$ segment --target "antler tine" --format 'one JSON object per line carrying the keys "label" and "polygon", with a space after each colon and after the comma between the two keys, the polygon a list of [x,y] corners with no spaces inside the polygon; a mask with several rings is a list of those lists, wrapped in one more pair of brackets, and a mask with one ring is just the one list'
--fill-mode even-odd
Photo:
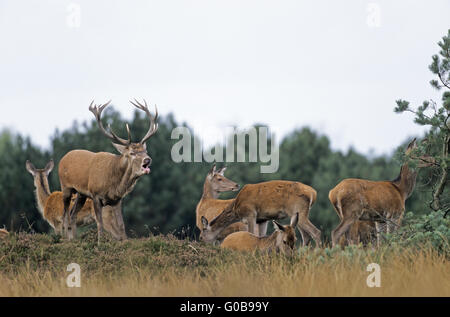
{"label": "antler tine", "polygon": [[129,139],[125,140],[117,136],[112,130],[110,125],[108,125],[109,131],[111,132],[109,132],[105,129],[101,120],[101,115],[103,111],[111,102],[111,100],[106,103],[102,105],[95,105],[93,100],[90,105],[89,109],[94,115],[98,123],[100,129],[104,135],[115,142],[126,146],[130,144],[131,142],[131,135],[128,127],[127,127]]}
{"label": "antler tine", "polygon": [[149,111],[147,103],[145,99],[143,99],[145,105],[143,105],[136,99],[134,99],[134,102],[130,100],[131,105],[132,104],[139,109],[145,112],[146,114],[150,119],[150,125],[149,129],[147,133],[141,141],[140,143],[143,144],[151,137],[155,134],[159,127],[158,123],[156,122],[158,118],[158,111],[156,105],[155,106],[155,116],[153,117]]}

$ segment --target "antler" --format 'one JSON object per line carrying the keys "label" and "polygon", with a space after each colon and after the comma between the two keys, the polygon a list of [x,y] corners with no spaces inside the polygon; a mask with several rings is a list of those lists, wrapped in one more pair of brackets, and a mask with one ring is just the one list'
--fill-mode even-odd
{"label": "antler", "polygon": [[109,132],[104,128],[101,119],[101,114],[106,107],[110,104],[111,100],[106,103],[102,105],[94,105],[94,100],[90,103],[89,109],[94,115],[97,121],[101,131],[102,131],[104,135],[113,141],[122,145],[127,146],[131,144],[131,133],[128,124],[126,125],[128,136],[128,140],[125,140],[117,136],[112,130],[110,125],[108,125]]}
{"label": "antler", "polygon": [[136,107],[141,110],[145,112],[150,119],[150,125],[149,129],[147,133],[141,141],[140,143],[143,144],[151,137],[157,132],[159,126],[157,122],[156,122],[158,118],[158,111],[156,105],[155,106],[155,116],[153,117],[150,112],[147,105],[147,104],[144,98],[144,102],[145,106],[140,103],[135,99],[134,98],[134,102],[130,100],[130,104],[131,103]]}

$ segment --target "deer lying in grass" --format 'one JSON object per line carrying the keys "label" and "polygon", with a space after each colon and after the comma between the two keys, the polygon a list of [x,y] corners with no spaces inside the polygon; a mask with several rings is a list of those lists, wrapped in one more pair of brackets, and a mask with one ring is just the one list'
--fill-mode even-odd
{"label": "deer lying in grass", "polygon": [[[205,217],[209,221],[213,219],[222,212],[225,208],[227,206],[234,201],[234,199],[222,200],[217,198],[221,192],[234,191],[239,190],[240,186],[236,183],[226,178],[224,174],[226,167],[223,167],[216,171],[216,166],[214,163],[213,167],[208,174],[205,179],[202,196],[196,207],[196,224],[199,230],[203,229],[201,217]],[[241,222],[237,222],[230,225],[226,228],[218,235],[217,239],[220,243],[227,235],[237,231],[248,231],[248,226]]]}
{"label": "deer lying in grass", "polygon": [[284,226],[273,220],[275,231],[269,236],[263,237],[259,237],[249,232],[243,231],[233,233],[227,236],[221,244],[221,248],[231,249],[241,251],[253,251],[258,250],[268,252],[279,252],[290,255],[294,254],[296,240],[295,227],[297,226],[299,217],[298,211],[292,219],[290,225]]}
{"label": "deer lying in grass", "polygon": [[[26,162],[26,168],[33,177],[36,190],[35,191],[38,209],[43,217],[55,231],[56,234],[62,234],[63,226],[63,197],[62,192],[59,191],[51,192],[49,187],[48,176],[54,168],[53,160],[51,160],[44,169],[36,169],[33,164],[29,161]],[[118,226],[115,216],[114,210],[110,207],[105,207],[102,211],[104,219],[105,230],[111,233],[116,240],[126,239],[126,233],[121,231]],[[83,207],[78,214],[76,220],[78,225],[85,225],[93,223],[95,220],[95,215],[92,200],[88,199]],[[73,207],[75,199],[72,199],[70,207]]]}
{"label": "deer lying in grass", "polygon": [[[417,172],[409,167],[407,163],[401,166],[400,175],[394,181],[374,181],[359,179],[345,179],[329,192],[329,199],[342,222],[332,232],[332,245],[336,246],[341,236],[346,233],[353,224],[359,220],[363,220],[375,222],[377,238],[377,244],[380,245],[380,235],[381,231],[389,233],[396,229],[400,225],[405,209],[405,201],[412,193],[416,182]],[[433,158],[422,156],[417,167],[431,166]],[[405,153],[408,157],[412,150],[416,148],[416,138],[407,147]],[[384,228],[381,230],[381,223],[385,223]]]}
{"label": "deer lying in grass", "polygon": [[321,232],[309,221],[309,211],[316,199],[316,192],[312,187],[298,182],[277,180],[253,184],[249,184],[244,186],[237,196],[234,202],[227,206],[224,211],[217,216],[209,224],[205,217],[202,217],[202,222],[203,228],[200,238],[207,242],[213,242],[224,228],[237,221],[244,220],[248,223],[250,232],[258,236],[264,236],[266,233],[268,220],[276,220],[288,217],[293,218],[299,213],[298,227],[303,239],[303,245],[307,244],[312,236],[317,247],[321,244],[320,236]]}
{"label": "deer lying in grass", "polygon": [[0,229],[0,239],[6,238],[9,234],[9,232],[5,229]]}
{"label": "deer lying in grass", "polygon": [[[137,181],[141,176],[150,174],[151,159],[147,153],[146,141],[156,133],[158,128],[157,120],[158,114],[157,109],[154,118],[151,114],[145,101],[143,105],[136,100],[132,104],[137,108],[145,112],[150,121],[149,130],[139,143],[132,143],[131,132],[127,124],[128,140],[118,137],[109,127],[109,132],[104,128],[101,119],[101,114],[110,102],[98,106],[91,103],[89,110],[94,114],[101,132],[108,138],[113,141],[113,145],[121,155],[103,152],[94,153],[86,150],[72,150],[61,159],[59,166],[59,175],[63,195],[64,209],[63,223],[65,233],[69,240],[74,238],[76,233],[76,218],[78,213],[84,205],[87,198],[92,198],[98,230],[98,244],[100,242],[104,227],[101,209],[106,206],[112,206],[115,212],[119,227],[125,231],[119,207],[123,198],[132,191]],[[70,201],[73,193],[77,193],[77,201],[69,214]]]}

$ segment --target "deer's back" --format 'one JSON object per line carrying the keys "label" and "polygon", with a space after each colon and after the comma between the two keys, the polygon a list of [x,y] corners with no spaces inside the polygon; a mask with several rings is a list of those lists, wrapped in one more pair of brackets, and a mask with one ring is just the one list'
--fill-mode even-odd
{"label": "deer's back", "polygon": [[120,170],[120,166],[114,165],[117,161],[117,155],[105,152],[94,153],[86,150],[73,150],[65,155],[61,160],[59,166],[59,175],[62,188],[72,188],[81,193],[88,196],[91,191],[97,191],[103,189],[104,185],[113,179],[113,174]]}
{"label": "deer's back", "polygon": [[0,229],[0,239],[7,237],[9,234],[9,232],[5,229]]}
{"label": "deer's back", "polygon": [[227,236],[221,244],[221,248],[226,248],[241,251],[251,251],[259,248],[260,238],[247,231],[238,231],[240,232],[235,232]]}
{"label": "deer's back", "polygon": [[344,210],[346,206],[355,205],[359,205],[363,209],[382,211],[387,211],[396,212],[404,209],[404,200],[401,194],[395,185],[388,181],[374,181],[359,179],[345,179],[329,192],[329,196],[330,200],[333,204],[340,203]]}
{"label": "deer's back", "polygon": [[293,181],[286,181],[279,180],[275,181],[271,181],[254,184],[245,185],[236,198],[236,207],[234,208],[240,209],[244,207],[258,211],[277,212],[281,210],[287,210],[299,208],[305,209],[309,211],[309,206],[315,202],[317,194],[315,190],[311,187],[302,183]]}

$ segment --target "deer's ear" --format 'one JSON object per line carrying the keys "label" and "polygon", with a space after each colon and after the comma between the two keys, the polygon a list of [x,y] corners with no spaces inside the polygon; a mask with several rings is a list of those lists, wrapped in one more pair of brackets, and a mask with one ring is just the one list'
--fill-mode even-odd
{"label": "deer's ear", "polygon": [[277,222],[278,221],[273,221],[273,224],[276,231],[283,231],[285,230],[284,226]]}
{"label": "deer's ear", "polygon": [[34,176],[35,176],[36,170],[33,164],[28,160],[26,162],[26,168],[28,172]]}
{"label": "deer's ear", "polygon": [[112,143],[113,145],[120,154],[122,154],[126,151],[127,147],[127,146],[122,145],[114,143]]}
{"label": "deer's ear", "polygon": [[213,165],[210,171],[209,170],[209,174],[213,175],[214,174],[216,173],[216,164],[213,164]]}
{"label": "deer's ear", "polygon": [[201,219],[203,227],[206,228],[208,225],[208,221],[203,215]]}
{"label": "deer's ear", "polygon": [[221,168],[217,173],[223,176],[224,176],[224,173],[227,168],[226,166],[225,166]]}
{"label": "deer's ear", "polygon": [[48,176],[53,169],[54,167],[54,161],[52,160],[51,159],[47,165],[46,164],[45,171],[47,175]]}

